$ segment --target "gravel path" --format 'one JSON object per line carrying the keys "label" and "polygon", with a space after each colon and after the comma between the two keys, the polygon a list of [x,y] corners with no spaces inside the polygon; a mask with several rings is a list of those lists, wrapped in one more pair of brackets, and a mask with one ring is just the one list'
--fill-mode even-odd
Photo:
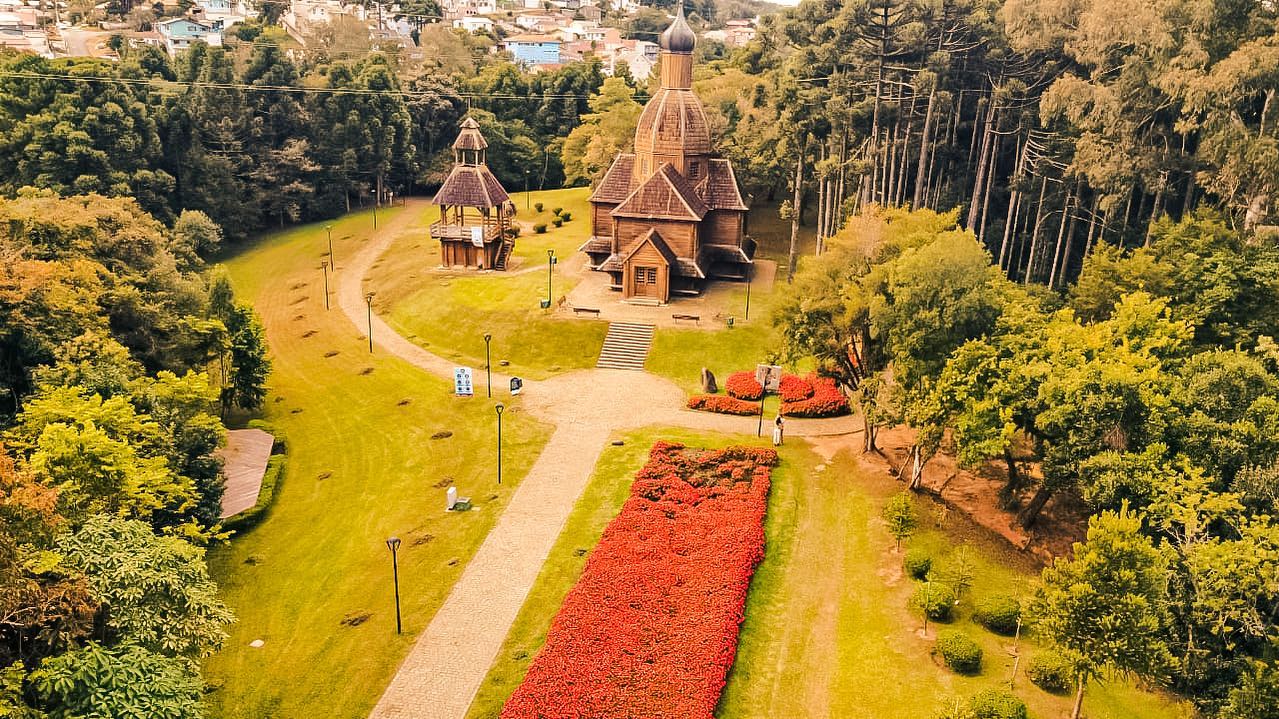
{"label": "gravel path", "polygon": [[[493,662],[571,510],[581,494],[602,451],[614,431],[649,426],[673,426],[735,434],[755,435],[758,419],[696,412],[683,409],[684,393],[672,382],[646,372],[593,369],[559,375],[547,380],[525,382],[523,408],[533,416],[556,425],[555,431],[493,528],[408,656],[371,714],[372,719],[462,719]],[[363,280],[376,261],[411,223],[415,213],[405,210],[361,248],[338,274],[338,304],[361,333],[369,327]],[[372,323],[374,345],[430,373],[451,379],[454,363],[407,341],[374,313]],[[791,436],[825,436],[851,433],[859,428],[851,417],[823,420],[788,420],[787,433]],[[495,384],[506,384],[508,377],[494,374]]]}

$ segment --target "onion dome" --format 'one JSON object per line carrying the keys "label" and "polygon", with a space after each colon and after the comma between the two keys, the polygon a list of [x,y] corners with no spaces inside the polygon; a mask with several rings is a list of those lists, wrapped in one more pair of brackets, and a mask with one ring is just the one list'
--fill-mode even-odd
{"label": "onion dome", "polygon": [[680,0],[679,8],[675,19],[672,23],[661,35],[659,39],[659,44],[662,50],[674,53],[691,54],[696,44],[696,36],[685,19],[682,0]]}

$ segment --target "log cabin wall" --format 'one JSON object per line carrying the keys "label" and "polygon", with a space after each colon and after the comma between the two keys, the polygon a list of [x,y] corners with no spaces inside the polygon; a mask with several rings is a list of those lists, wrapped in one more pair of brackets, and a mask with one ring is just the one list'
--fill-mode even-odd
{"label": "log cabin wall", "polygon": [[629,218],[616,218],[618,252],[624,255],[632,249],[638,239],[650,229],[655,229],[671,250],[679,257],[695,257],[698,249],[697,232],[697,223],[664,220]]}

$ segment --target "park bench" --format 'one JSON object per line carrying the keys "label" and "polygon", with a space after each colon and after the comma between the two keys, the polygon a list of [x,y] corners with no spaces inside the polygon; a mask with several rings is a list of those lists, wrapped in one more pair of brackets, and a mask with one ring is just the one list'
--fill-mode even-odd
{"label": "park bench", "polygon": [[672,319],[677,322],[682,321],[691,321],[696,324],[700,324],[700,316],[693,314],[686,314],[672,313]]}
{"label": "park bench", "polygon": [[597,308],[579,307],[572,307],[574,314],[591,314],[597,317],[600,315],[600,310]]}

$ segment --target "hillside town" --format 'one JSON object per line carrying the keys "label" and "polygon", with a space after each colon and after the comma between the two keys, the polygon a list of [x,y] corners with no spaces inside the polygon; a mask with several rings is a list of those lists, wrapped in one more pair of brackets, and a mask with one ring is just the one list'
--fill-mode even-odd
{"label": "hillside town", "polygon": [[[262,18],[264,5],[280,4],[279,22],[299,53],[323,44],[337,26],[365,35],[368,41],[380,47],[416,48],[415,33],[425,24],[441,24],[456,31],[488,38],[491,53],[508,53],[511,59],[528,72],[552,70],[592,55],[601,60],[604,74],[611,76],[624,63],[633,77],[648,77],[659,60],[655,35],[647,39],[626,36],[626,21],[643,8],[636,0],[443,0],[438,15],[413,14],[397,3],[383,5],[327,0],[231,0],[160,1],[149,8],[139,6],[108,20],[106,2],[87,11],[71,7],[63,0],[0,0],[0,46],[48,57],[102,57],[118,60],[121,41],[132,47],[153,46],[174,57],[199,41],[213,47],[236,41],[236,27]],[[756,18],[732,18],[702,31],[702,38],[732,48],[745,46],[756,34]]]}

